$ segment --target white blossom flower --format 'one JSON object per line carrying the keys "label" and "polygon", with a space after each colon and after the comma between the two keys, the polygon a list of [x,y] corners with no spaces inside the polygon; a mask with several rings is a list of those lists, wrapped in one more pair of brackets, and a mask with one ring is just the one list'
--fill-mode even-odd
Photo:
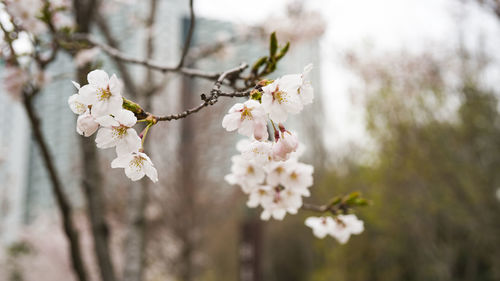
{"label": "white blossom flower", "polygon": [[359,220],[353,213],[348,215],[339,215],[335,220],[335,225],[331,230],[329,234],[338,240],[340,244],[345,244],[349,239],[352,234],[360,234],[364,229],[364,225],[363,221]]}
{"label": "white blossom flower", "polygon": [[124,168],[126,176],[130,178],[132,181],[136,181],[142,178],[146,175],[154,182],[158,182],[158,176],[157,171],[149,157],[145,153],[139,152],[133,152],[120,155],[110,163],[112,168]]}
{"label": "white blossom flower", "polygon": [[312,69],[313,65],[309,63],[304,69],[302,74],[292,74],[286,75],[280,78],[281,82],[291,86],[289,88],[296,89],[298,95],[303,106],[313,102],[314,94],[314,90],[308,76]]}
{"label": "white blossom flower", "polygon": [[309,227],[313,230],[313,234],[317,237],[321,239],[325,237],[329,234],[333,232],[332,231],[335,227],[336,223],[333,219],[332,217],[308,217],[305,221],[305,225]]}
{"label": "white blossom flower", "polygon": [[292,190],[288,189],[283,189],[276,187],[274,190],[274,195],[270,200],[267,196],[261,201],[261,205],[263,208],[260,218],[263,220],[269,220],[271,217],[277,220],[282,220],[285,216],[287,212],[295,215],[302,204],[302,200],[301,196]]}
{"label": "white blossom flower", "polygon": [[266,124],[266,114],[262,106],[258,101],[253,100],[249,100],[244,103],[237,103],[231,107],[227,114],[223,117],[222,126],[228,131],[233,131],[237,129],[240,134],[250,137],[254,137],[259,140],[264,140],[268,138],[268,134]]}
{"label": "white blossom flower", "polygon": [[311,71],[314,65],[310,64],[304,68],[302,75],[302,83],[298,91],[303,105],[306,105],[312,103],[314,98],[314,90],[308,76]]}
{"label": "white blossom flower", "polygon": [[68,103],[70,107],[71,110],[76,114],[82,114],[86,112],[88,108],[88,106],[81,102],[79,100],[80,95],[78,94],[74,94],[68,98]]}
{"label": "white blossom flower", "polygon": [[287,161],[271,161],[266,167],[266,171],[267,175],[266,180],[267,184],[274,186],[282,185],[283,184],[283,180],[287,175],[287,171],[291,169],[291,166],[295,165],[296,159],[291,159]]}
{"label": "white blossom flower", "polygon": [[268,185],[257,185],[249,194],[249,198],[247,202],[247,206],[253,208],[257,207],[262,204],[266,204],[266,202],[269,202],[273,200],[274,192],[274,190]]}
{"label": "white blossom flower", "polygon": [[296,151],[299,145],[299,141],[298,141],[297,137],[290,132],[288,131],[284,131],[281,135],[281,136],[273,146],[272,153],[273,159],[276,160],[282,161],[287,160],[290,156],[290,154]]}
{"label": "white blossom flower", "polygon": [[129,153],[138,151],[141,146],[141,140],[135,130],[130,127],[134,126],[137,120],[133,113],[130,111],[122,109],[122,110],[115,113],[114,117],[108,115],[97,118],[96,121],[102,126],[99,130],[95,140],[98,148],[107,148],[116,146],[116,152],[118,156]]}
{"label": "white blossom flower", "polygon": [[121,96],[122,84],[114,74],[110,79],[106,72],[102,70],[93,70],[87,76],[88,84],[81,87],[79,91],[80,96],[80,101],[88,105],[92,105],[91,114],[97,117],[113,114],[119,112],[122,108],[123,101]]}
{"label": "white blossom flower", "polygon": [[97,130],[99,126],[94,117],[91,115],[89,109],[82,114],[78,117],[76,129],[79,134],[88,137],[95,133]]}
{"label": "white blossom flower", "polygon": [[272,147],[272,143],[268,141],[260,141],[254,140],[246,146],[247,147],[242,148],[242,156],[247,159],[254,161],[259,164],[263,166],[270,162],[271,157]]}
{"label": "white blossom flower", "polygon": [[295,114],[299,113],[303,109],[303,105],[297,91],[298,87],[300,86],[295,79],[284,79],[286,80],[277,79],[272,83],[262,88],[263,92],[262,97],[262,105],[272,120],[277,123],[282,123],[286,121],[288,113]]}
{"label": "white blossom flower", "polygon": [[313,180],[312,174],[314,169],[313,166],[298,162],[295,162],[287,167],[287,171],[283,176],[281,180],[283,185],[288,188],[298,190],[303,193],[303,196],[309,196],[309,192],[308,187],[312,186]]}
{"label": "white blossom flower", "polygon": [[264,170],[262,166],[258,165],[254,162],[245,158],[240,155],[236,155],[231,158],[233,163],[231,167],[231,174],[226,175],[225,179],[228,183],[233,184],[237,184],[241,186],[243,191],[247,193],[251,192],[254,188],[263,182],[265,178],[265,174]]}

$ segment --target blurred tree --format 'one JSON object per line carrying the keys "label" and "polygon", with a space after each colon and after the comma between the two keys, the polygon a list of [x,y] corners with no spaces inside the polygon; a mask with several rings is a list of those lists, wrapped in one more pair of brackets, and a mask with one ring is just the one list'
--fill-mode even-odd
{"label": "blurred tree", "polygon": [[[457,75],[451,56],[437,60],[437,56],[425,55],[414,57],[404,54],[393,59],[385,58],[384,63],[366,65],[351,57],[355,71],[359,71],[365,83],[367,126],[378,147],[374,164],[369,166],[350,160],[345,161],[345,169],[331,173],[321,189],[325,190],[334,186],[342,191],[352,189],[362,189],[375,205],[360,215],[367,221],[366,234],[355,238],[348,245],[336,248],[328,247],[318,247],[319,254],[311,280],[376,280],[500,280],[500,226],[498,222],[500,204],[494,193],[500,186],[500,116],[498,110],[498,99],[493,92],[484,89],[478,82],[482,69],[472,58],[468,59],[462,54],[459,59],[461,70]],[[460,85],[456,92],[449,82],[449,73],[454,71]],[[319,241],[318,245],[325,246],[329,241]],[[451,110],[458,99],[460,104]]]}

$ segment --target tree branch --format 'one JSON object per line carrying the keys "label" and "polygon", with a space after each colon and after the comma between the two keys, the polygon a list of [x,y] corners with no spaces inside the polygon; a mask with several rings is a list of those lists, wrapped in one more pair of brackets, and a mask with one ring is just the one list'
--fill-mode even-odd
{"label": "tree branch", "polygon": [[182,52],[181,58],[178,65],[177,64],[177,69],[181,69],[183,65],[191,44],[192,37],[194,32],[195,24],[195,17],[193,4],[193,0],[189,0],[190,18],[190,24],[187,36],[186,37]]}
{"label": "tree branch", "polygon": [[217,79],[212,89],[209,97],[206,97],[205,94],[202,94],[202,98],[204,102],[197,106],[193,108],[187,110],[181,113],[177,114],[162,116],[154,116],[153,118],[159,121],[166,121],[175,120],[179,119],[184,118],[194,113],[199,111],[205,107],[215,104],[218,100],[218,96],[246,96],[250,93],[241,93],[223,94],[220,89],[224,80],[229,77],[233,75],[238,74],[248,67],[247,63],[242,63],[241,65],[235,68],[226,71],[221,74]]}
{"label": "tree branch", "polygon": [[78,40],[83,40],[88,42],[92,45],[100,48],[104,52],[115,59],[117,59],[127,63],[139,64],[164,73],[169,72],[173,72],[180,73],[187,76],[196,77],[202,78],[210,80],[216,80],[220,75],[219,73],[209,72],[204,71],[196,69],[184,67],[179,68],[170,66],[163,65],[152,60],[148,59],[140,59],[129,56],[121,52],[117,49],[105,44],[98,41],[92,36],[88,34],[75,34],[69,39]]}

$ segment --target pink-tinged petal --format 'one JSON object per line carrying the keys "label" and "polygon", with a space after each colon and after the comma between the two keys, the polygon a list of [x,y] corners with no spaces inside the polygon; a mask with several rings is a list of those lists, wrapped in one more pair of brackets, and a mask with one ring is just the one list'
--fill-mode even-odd
{"label": "pink-tinged petal", "polygon": [[122,104],[123,106],[123,98],[120,96],[116,95],[112,95],[108,100],[108,109],[109,113],[115,115],[117,114],[123,109]]}
{"label": "pink-tinged petal", "polygon": [[109,81],[109,77],[107,73],[103,70],[97,69],[98,70],[91,71],[87,76],[88,83],[93,86],[100,89],[106,89],[108,86]]}
{"label": "pink-tinged petal", "polygon": [[116,145],[116,141],[113,136],[113,133],[111,128],[101,128],[97,133],[96,140],[95,138],[96,146],[99,148],[107,148],[112,147]]}
{"label": "pink-tinged petal", "polygon": [[247,206],[251,208],[255,208],[255,207],[259,206],[260,202],[260,199],[257,193],[251,193],[247,202],[246,203]]}
{"label": "pink-tinged petal", "polygon": [[81,102],[79,100],[80,95],[78,94],[74,94],[68,98],[68,105],[69,105],[71,110],[76,114],[83,114],[87,110],[87,106]]}
{"label": "pink-tinged petal", "polygon": [[271,214],[268,210],[264,209],[260,216],[261,221],[262,220],[265,220],[266,221],[270,219],[271,215]]}
{"label": "pink-tinged petal", "polygon": [[144,163],[144,170],[146,174],[154,183],[158,182],[158,176],[156,168],[154,168],[149,162],[145,162],[147,163]]}
{"label": "pink-tinged petal", "polygon": [[[244,103],[244,104],[246,107],[251,108],[253,109],[261,106],[261,105],[258,101],[254,100],[249,100]],[[253,113],[253,110],[252,111]]]}
{"label": "pink-tinged petal", "polygon": [[145,173],[142,169],[138,169],[131,165],[127,165],[129,166],[125,167],[125,172],[126,176],[130,178],[132,181],[136,181],[144,177]]}
{"label": "pink-tinged petal", "polygon": [[251,137],[253,136],[254,128],[254,122],[251,120],[246,119],[242,121],[239,127],[238,132],[239,133],[242,135],[249,137]]}
{"label": "pink-tinged petal", "polygon": [[305,105],[312,103],[314,98],[314,91],[313,87],[309,84],[305,84],[301,87],[299,95],[301,99],[301,102]]}
{"label": "pink-tinged petal", "polygon": [[87,137],[90,136],[96,132],[99,126],[99,125],[95,120],[89,113],[88,111],[80,115],[77,120],[77,131],[79,134]]}
{"label": "pink-tinged petal", "polygon": [[284,209],[278,208],[280,209],[275,209],[272,213],[274,219],[279,220],[283,220],[286,214],[286,210]]}
{"label": "pink-tinged petal", "polygon": [[268,137],[268,132],[266,124],[262,122],[257,122],[254,126],[254,130],[253,134],[255,139],[262,141],[267,140],[269,136]]}
{"label": "pink-tinged petal", "polygon": [[241,114],[234,112],[236,113],[229,113],[224,116],[222,123],[222,127],[226,129],[228,131],[232,131],[236,130],[239,126],[241,118]]}
{"label": "pink-tinged petal", "polygon": [[231,185],[234,185],[238,183],[237,177],[233,174],[229,174],[224,177],[225,181]]}
{"label": "pink-tinged petal", "polygon": [[91,105],[95,104],[98,100],[98,98],[96,88],[90,85],[84,85],[84,86],[80,88],[79,92],[80,98],[79,96],[79,101],[87,105]]}
{"label": "pink-tinged petal", "polygon": [[109,128],[115,126],[119,126],[120,124],[116,119],[109,115],[105,115],[107,116],[103,116],[96,118],[96,120],[101,126]]}
{"label": "pink-tinged petal", "polygon": [[135,125],[137,121],[137,119],[134,114],[134,113],[128,110],[122,109],[115,114],[115,119],[119,121],[120,123],[121,124],[128,127],[131,127]]}
{"label": "pink-tinged petal", "polygon": [[119,156],[116,158],[111,162],[111,167],[114,168],[124,168],[128,167],[133,158],[133,155],[131,154],[125,154],[127,155],[123,155]]}
{"label": "pink-tinged petal", "polygon": [[270,119],[271,119],[276,123],[283,123],[286,121],[288,114],[283,107],[282,107],[278,104],[274,104],[276,105],[273,105],[269,113]]}
{"label": "pink-tinged petal", "polygon": [[292,92],[296,92],[302,83],[302,75],[300,74],[291,74],[281,77],[279,81],[280,89],[286,89]]}
{"label": "pink-tinged petal", "polygon": [[112,114],[108,109],[109,105],[107,101],[98,101],[97,103],[93,104],[91,109],[92,115],[96,117],[96,118],[104,116],[108,116],[111,114]]}
{"label": "pink-tinged petal", "polygon": [[287,96],[289,100],[288,102],[284,104],[284,106],[289,113],[296,114],[302,111],[303,109],[303,105],[300,99],[297,95],[289,95]]}
{"label": "pink-tinged petal", "polygon": [[130,128],[131,129],[127,129],[127,132],[123,139],[118,143],[116,147],[116,151],[117,155],[127,154],[129,153],[136,152],[140,149],[141,145],[141,140],[134,129]]}
{"label": "pink-tinged petal", "polygon": [[117,77],[114,73],[109,80],[109,88],[112,94],[115,95],[121,95],[121,93],[123,86],[122,82]]}
{"label": "pink-tinged petal", "polygon": [[262,96],[261,100],[262,102],[262,106],[265,112],[266,113],[270,113],[271,111],[272,106],[273,102],[273,98],[271,93],[264,93]]}
{"label": "pink-tinged petal", "polygon": [[244,107],[245,106],[241,103],[237,103],[235,104],[229,109],[228,113],[232,113],[241,111]]}

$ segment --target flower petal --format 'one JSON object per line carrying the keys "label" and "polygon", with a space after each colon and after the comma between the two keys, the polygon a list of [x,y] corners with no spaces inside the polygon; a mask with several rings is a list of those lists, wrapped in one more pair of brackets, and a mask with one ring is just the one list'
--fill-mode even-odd
{"label": "flower petal", "polygon": [[109,76],[108,75],[105,71],[98,69],[88,73],[87,78],[89,84],[97,88],[104,89],[108,87],[109,80]]}

